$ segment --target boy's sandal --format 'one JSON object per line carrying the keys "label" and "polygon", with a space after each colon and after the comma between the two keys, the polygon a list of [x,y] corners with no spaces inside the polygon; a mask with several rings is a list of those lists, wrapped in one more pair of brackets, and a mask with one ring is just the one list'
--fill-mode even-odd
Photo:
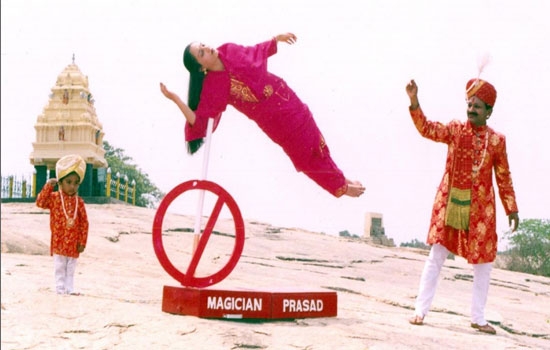
{"label": "boy's sandal", "polygon": [[489,334],[496,334],[496,330],[490,325],[487,322],[487,324],[482,326],[475,323],[471,323],[471,327],[478,330],[478,331]]}
{"label": "boy's sandal", "polygon": [[409,323],[413,325],[423,325],[423,317],[416,315],[409,319]]}

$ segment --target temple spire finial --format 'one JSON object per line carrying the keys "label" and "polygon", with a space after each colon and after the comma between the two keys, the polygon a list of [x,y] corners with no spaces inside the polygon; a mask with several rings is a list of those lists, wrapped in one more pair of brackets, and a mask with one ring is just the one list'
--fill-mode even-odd
{"label": "temple spire finial", "polygon": [[74,66],[75,62],[75,55],[73,52],[72,59],[72,63]]}

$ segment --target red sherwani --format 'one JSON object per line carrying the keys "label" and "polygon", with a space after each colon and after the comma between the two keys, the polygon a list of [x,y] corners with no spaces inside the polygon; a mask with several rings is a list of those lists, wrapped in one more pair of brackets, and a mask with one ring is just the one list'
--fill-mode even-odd
{"label": "red sherwani", "polygon": [[[89,225],[84,202],[82,198],[78,196],[69,196],[59,191],[53,192],[53,188],[50,184],[46,183],[41,191],[38,195],[36,201],[37,206],[41,208],[50,210],[50,224],[51,234],[50,255],[56,254],[74,258],[79,258],[79,253],[77,249],[78,244],[85,246],[87,241]],[[78,203],[78,209],[74,225],[71,227],[67,227],[67,223],[60,196],[63,195],[65,209],[69,218],[73,218],[75,211],[75,197]]]}
{"label": "red sherwani", "polygon": [[246,47],[230,43],[218,47],[219,57],[225,66],[225,71],[209,71],[204,79],[200,102],[195,112],[197,121],[192,125],[186,123],[185,134],[187,141],[205,137],[208,118],[215,117],[214,128],[218,125],[221,114],[226,109],[227,105],[231,105],[252,120],[276,143],[282,147],[293,163],[297,171],[303,171],[321,186],[334,195],[338,197],[345,193],[346,187],[345,177],[331,159],[329,150],[308,108],[282,78],[267,71],[267,59],[277,52],[277,41],[273,39],[253,46]]}
{"label": "red sherwani", "polygon": [[469,263],[476,264],[492,262],[496,258],[498,237],[496,231],[495,193],[493,186],[493,169],[501,201],[507,215],[518,211],[507,157],[505,136],[496,132],[488,126],[481,127],[483,134],[487,131],[488,142],[485,156],[479,170],[472,173],[470,218],[468,230],[459,230],[445,225],[445,219],[454,162],[461,134],[467,132],[473,133],[476,127],[469,122],[461,122],[454,120],[447,124],[436,122],[428,121],[419,106],[416,110],[410,110],[410,114],[417,129],[422,136],[437,142],[448,144],[448,150],[444,175],[437,191],[433,207],[427,243],[431,245],[437,243],[441,244],[454,254],[464,257]]}

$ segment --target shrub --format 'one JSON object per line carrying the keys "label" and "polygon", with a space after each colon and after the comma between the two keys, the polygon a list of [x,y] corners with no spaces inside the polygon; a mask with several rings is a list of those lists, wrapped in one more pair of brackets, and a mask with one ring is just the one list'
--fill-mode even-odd
{"label": "shrub", "polygon": [[403,247],[407,247],[418,248],[426,250],[430,250],[430,246],[426,245],[425,243],[418,240],[418,239],[414,239],[410,242],[406,243],[401,243],[400,246]]}
{"label": "shrub", "polygon": [[503,254],[507,257],[504,260],[505,269],[537,275],[550,277],[550,219],[526,219],[521,221],[516,232],[509,232],[504,235],[511,241],[511,248]]}

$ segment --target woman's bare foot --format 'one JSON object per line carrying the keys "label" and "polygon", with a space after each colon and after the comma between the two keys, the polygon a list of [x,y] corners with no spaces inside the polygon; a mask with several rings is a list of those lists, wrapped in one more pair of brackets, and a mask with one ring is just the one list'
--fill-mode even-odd
{"label": "woman's bare foot", "polygon": [[345,195],[352,197],[357,197],[361,196],[364,192],[365,191],[365,187],[359,182],[358,181],[354,181],[346,180],[348,185],[346,190]]}

